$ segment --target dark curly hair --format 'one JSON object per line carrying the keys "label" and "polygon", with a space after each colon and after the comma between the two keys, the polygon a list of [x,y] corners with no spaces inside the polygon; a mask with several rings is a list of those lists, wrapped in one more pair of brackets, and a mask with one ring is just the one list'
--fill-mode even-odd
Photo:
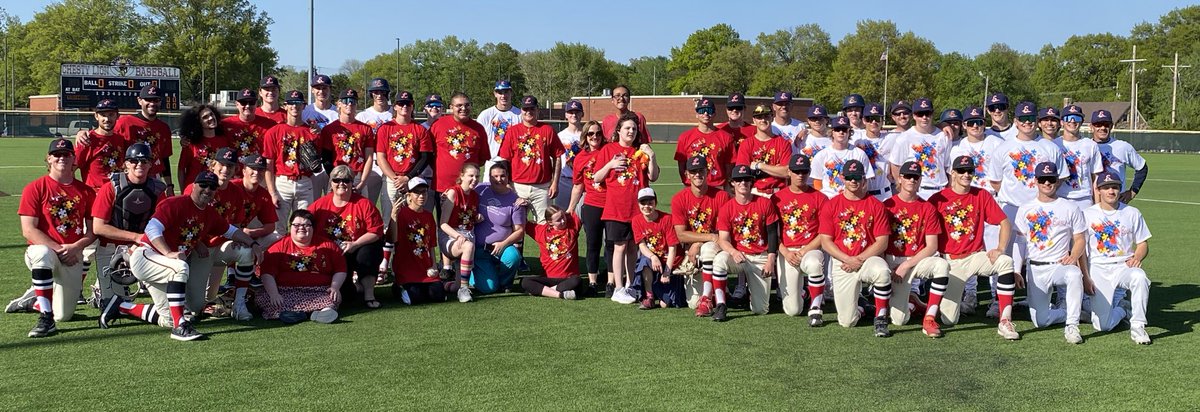
{"label": "dark curly hair", "polygon": [[211,110],[217,121],[215,132],[217,136],[225,135],[225,131],[221,121],[223,117],[220,111],[212,105],[205,104],[192,107],[182,113],[180,119],[180,125],[179,134],[181,139],[185,139],[190,143],[200,143],[204,137],[203,132],[203,127],[201,121],[201,115],[205,109]]}

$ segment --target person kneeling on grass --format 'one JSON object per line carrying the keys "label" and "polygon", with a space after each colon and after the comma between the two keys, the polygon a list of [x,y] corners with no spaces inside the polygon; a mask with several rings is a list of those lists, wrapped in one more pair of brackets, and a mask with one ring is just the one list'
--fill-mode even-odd
{"label": "person kneeling on grass", "polygon": [[309,319],[321,323],[331,323],[339,317],[336,310],[342,299],[341,289],[347,278],[347,266],[341,250],[333,241],[314,233],[314,214],[302,209],[293,212],[290,218],[289,235],[270,246],[260,267],[264,293],[256,294],[256,303],[261,308],[263,319],[279,319],[293,324],[310,312]]}
{"label": "person kneeling on grass", "polygon": [[393,295],[407,305],[411,305],[430,302],[445,302],[446,293],[434,260],[435,234],[437,230],[432,213],[424,209],[430,193],[429,185],[422,177],[413,177],[407,181],[407,193],[391,208],[392,214],[386,239],[398,246],[397,251],[393,256],[392,266],[396,279],[392,286]]}
{"label": "person kneeling on grass", "polygon": [[583,284],[579,276],[578,237],[580,229],[580,220],[578,216],[568,213],[555,205],[548,205],[545,214],[545,223],[525,222],[525,230],[539,245],[541,264],[546,275],[527,277],[521,280],[521,286],[529,295],[572,300],[577,299],[577,291]]}
{"label": "person kneeling on grass", "polygon": [[687,301],[684,295],[684,280],[682,275],[672,275],[673,269],[682,262],[683,256],[679,254],[679,241],[674,230],[672,216],[657,210],[657,195],[651,187],[640,189],[638,197],[640,216],[633,218],[634,241],[637,243],[641,257],[634,272],[642,275],[633,279],[632,286],[643,288],[643,297],[639,308],[645,310],[657,306],[678,308],[687,306]]}

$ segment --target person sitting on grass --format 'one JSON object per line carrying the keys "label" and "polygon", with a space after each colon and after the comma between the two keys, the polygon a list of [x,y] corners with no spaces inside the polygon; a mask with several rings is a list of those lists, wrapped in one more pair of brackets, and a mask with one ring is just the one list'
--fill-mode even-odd
{"label": "person sitting on grass", "polygon": [[483,219],[479,212],[479,195],[474,189],[478,183],[479,167],[471,162],[462,166],[455,185],[449,188],[442,194],[438,235],[438,245],[444,259],[443,263],[444,269],[451,267],[449,261],[459,258],[459,287],[457,291],[458,300],[462,303],[473,301],[469,286],[469,282],[474,265],[475,241],[474,226]]}
{"label": "person sitting on grass", "polygon": [[510,180],[508,161],[498,161],[490,164],[488,168],[489,185],[479,186],[475,191],[478,195],[479,210],[483,217],[479,224],[475,226],[474,233],[476,241],[474,257],[475,261],[474,270],[470,279],[470,284],[478,293],[487,294],[506,291],[512,285],[520,264],[523,260],[519,244],[525,235],[526,211],[530,202],[519,197]]}
{"label": "person sitting on grass", "polygon": [[342,286],[347,278],[347,266],[341,250],[333,241],[315,233],[314,226],[315,217],[312,212],[301,209],[293,212],[290,219],[289,235],[270,246],[260,267],[264,293],[255,294],[256,303],[262,310],[262,318],[271,320],[278,319],[291,322],[309,313],[310,320],[321,323],[331,323],[338,318],[337,309],[342,300]]}
{"label": "person sitting on grass", "polygon": [[446,295],[434,258],[435,234],[437,230],[432,213],[424,208],[430,194],[429,184],[422,177],[414,176],[406,182],[406,194],[393,205],[386,238],[399,247],[393,257],[392,267],[397,280],[392,285],[393,295],[407,305],[445,301]]}
{"label": "person sitting on grass", "polygon": [[540,259],[545,275],[527,277],[521,280],[521,286],[529,295],[572,300],[577,299],[577,289],[583,284],[579,276],[578,237],[580,229],[580,220],[578,216],[567,212],[555,205],[548,205],[545,214],[545,223],[525,222],[525,230],[539,245]]}
{"label": "person sitting on grass", "polygon": [[682,275],[672,276],[673,269],[683,261],[683,256],[679,254],[680,242],[676,235],[671,215],[657,210],[657,195],[651,187],[640,189],[638,196],[640,216],[633,218],[634,240],[637,244],[641,255],[635,273],[642,275],[633,279],[636,287],[639,279],[643,297],[639,307],[644,310],[652,309],[656,306],[678,308],[687,306],[687,301],[684,295],[684,281]]}
{"label": "person sitting on grass", "polygon": [[348,272],[357,276],[357,282],[349,281],[342,284],[342,293],[348,302],[357,301],[361,292],[361,302],[369,309],[379,308],[380,304],[373,293],[382,256],[384,224],[377,208],[369,199],[353,191],[355,175],[348,165],[339,165],[330,172],[331,192],[315,201],[308,209],[314,213],[317,233],[335,242],[344,254]]}

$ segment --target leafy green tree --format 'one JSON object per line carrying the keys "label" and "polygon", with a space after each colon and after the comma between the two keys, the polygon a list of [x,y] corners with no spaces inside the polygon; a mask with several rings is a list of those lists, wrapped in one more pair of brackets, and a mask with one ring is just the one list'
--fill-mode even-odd
{"label": "leafy green tree", "polygon": [[892,101],[932,96],[934,91],[934,76],[939,53],[931,42],[910,32],[901,33],[892,21],[865,20],[857,23],[856,31],[847,35],[837,44],[837,56],[826,78],[826,87],[816,96],[819,102],[838,107],[843,96],[853,93],[862,94],[868,101],[882,101],[884,97],[884,82],[885,62],[882,57],[887,49],[887,99]]}
{"label": "leafy green tree", "polygon": [[602,89],[610,89],[617,84],[625,84],[630,88],[632,93],[646,95],[669,94],[669,84],[674,78],[673,73],[667,70],[670,59],[665,56],[645,56],[631,59],[629,65],[618,70],[614,69],[617,74],[617,80],[610,84],[603,85]]}
{"label": "leafy green tree", "polygon": [[1107,33],[1072,36],[1061,46],[1046,45],[1039,54],[1039,58],[1032,75],[1031,82],[1034,88],[1039,91],[1038,105],[1060,106],[1065,97],[1077,101],[1113,101],[1116,95],[1116,83],[1123,72],[1128,74],[1128,68],[1116,62],[1128,56],[1131,48],[1127,39]]}
{"label": "leafy green tree", "polygon": [[527,52],[522,54],[519,60],[520,70],[524,76],[528,94],[537,96],[544,105],[554,102],[562,102],[573,96],[584,96],[595,95],[604,88],[612,87],[616,79],[612,63],[605,58],[603,51],[592,47],[577,43],[570,44],[559,42],[549,50]]}
{"label": "leafy green tree", "polygon": [[1033,60],[1003,43],[996,43],[986,52],[975,57],[976,67],[989,79],[989,93],[996,92],[1003,92],[1009,97],[1010,103],[1014,105],[1021,101],[1027,101],[1038,102],[1038,96],[1030,80],[1033,70],[1029,64]]}
{"label": "leafy green tree", "polygon": [[672,48],[670,60],[666,68],[674,77],[669,83],[670,88],[673,93],[697,93],[695,79],[701,71],[712,63],[712,59],[725,47],[745,42],[729,24],[718,24],[709,28],[696,31],[690,35],[683,45]]}
{"label": "leafy green tree", "polygon": [[146,28],[147,21],[136,13],[135,4],[129,0],[66,0],[48,6],[23,27],[25,41],[8,43],[19,71],[18,79],[28,79],[28,83],[22,83],[18,89],[18,95],[23,97],[33,94],[58,94],[60,90],[60,63],[67,62],[107,63],[118,57],[127,57],[138,63],[145,63],[148,45],[140,35]]}
{"label": "leafy green tree", "polygon": [[748,43],[743,42],[733,44],[725,47],[713,55],[709,64],[702,69],[692,72],[693,76],[691,83],[687,91],[690,93],[712,95],[723,95],[734,92],[743,92],[748,89],[755,76],[756,71],[760,67],[761,55]]}
{"label": "leafy green tree", "polygon": [[938,57],[932,98],[941,111],[950,108],[962,109],[970,105],[981,106],[984,98],[984,79],[979,76],[973,60],[961,53],[953,52]]}
{"label": "leafy green tree", "polygon": [[[1130,41],[1137,46],[1138,58],[1145,58],[1149,61],[1138,64],[1139,73],[1137,77],[1140,103],[1139,110],[1144,117],[1152,119],[1152,126],[1165,127],[1170,125],[1170,90],[1172,77],[1170,69],[1165,69],[1160,66],[1173,64],[1175,52],[1180,54],[1180,65],[1186,64],[1197,65],[1200,61],[1186,59],[1185,56],[1194,55],[1200,51],[1200,6],[1194,5],[1173,10],[1160,17],[1157,23],[1143,23],[1136,26],[1131,30]],[[1129,64],[1122,64],[1123,75],[1119,76],[1117,90],[1120,100],[1128,100],[1129,86]],[[1181,88],[1185,84],[1182,78],[1188,71],[1196,71],[1195,67],[1181,70]],[[1200,115],[1199,112],[1189,112],[1189,115]],[[1126,52],[1124,59],[1128,58],[1132,53]],[[1177,113],[1177,120],[1183,112]],[[1165,123],[1158,119],[1166,119]],[[1167,95],[1161,96],[1164,91]]]}
{"label": "leafy green tree", "polygon": [[830,71],[837,54],[828,34],[815,24],[806,24],[787,30],[779,30],[770,34],[762,33],[758,35],[755,47],[762,57],[762,66],[757,70],[747,94],[769,96],[778,91],[790,91],[799,96],[810,97],[818,95],[823,88],[826,75]]}

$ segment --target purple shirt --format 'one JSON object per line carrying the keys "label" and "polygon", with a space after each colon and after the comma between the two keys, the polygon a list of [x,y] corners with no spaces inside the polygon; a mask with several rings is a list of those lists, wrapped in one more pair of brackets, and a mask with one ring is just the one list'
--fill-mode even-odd
{"label": "purple shirt", "polygon": [[475,234],[477,241],[483,244],[490,244],[501,241],[512,234],[514,227],[523,226],[526,222],[526,208],[513,206],[519,197],[511,187],[508,193],[502,194],[495,192],[490,185],[479,185],[475,190],[480,194],[479,211],[484,215],[484,220],[475,226]]}

